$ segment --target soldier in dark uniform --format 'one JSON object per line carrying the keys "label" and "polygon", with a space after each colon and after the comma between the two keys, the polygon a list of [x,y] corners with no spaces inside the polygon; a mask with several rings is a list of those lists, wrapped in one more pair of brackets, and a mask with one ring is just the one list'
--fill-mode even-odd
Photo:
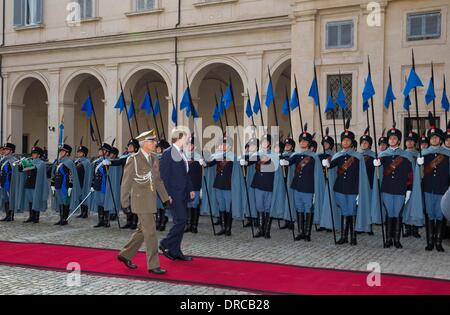
{"label": "soldier in dark uniform", "polygon": [[203,169],[199,162],[202,158],[200,153],[196,152],[195,141],[194,134],[191,138],[191,143],[189,148],[189,169],[188,176],[190,177],[192,184],[192,188],[195,193],[195,198],[188,202],[188,214],[186,227],[185,232],[186,233],[190,232],[194,234],[198,234],[198,227],[200,215],[200,191],[202,187],[202,183]]}
{"label": "soldier in dark uniform", "polygon": [[445,135],[445,140],[444,144],[445,148],[450,149],[450,121],[447,126],[447,129]]}
{"label": "soldier in dark uniform", "polygon": [[314,153],[317,153],[318,149],[318,145],[317,141],[313,140],[312,140],[310,144],[309,150]]}
{"label": "soldier in dark uniform", "polygon": [[[405,138],[405,151],[412,155],[415,163],[419,155],[419,151],[418,153],[417,147],[419,139],[419,135],[416,133],[412,131],[411,130]],[[413,225],[405,224],[405,232],[403,236],[405,238],[411,237],[412,236],[416,238],[420,238],[421,236],[419,233],[419,227]],[[411,185],[408,185],[407,191],[412,192],[412,182],[410,182]],[[405,205],[405,209],[406,209],[411,206],[410,202],[409,202]]]}
{"label": "soldier in dark uniform", "polygon": [[93,177],[91,185],[91,192],[93,193],[93,197],[92,208],[97,209],[98,215],[98,224],[93,228],[98,228],[102,227],[109,228],[110,226],[110,219],[109,214],[104,207],[105,203],[105,198],[107,186],[107,167],[109,166],[104,163],[108,163],[107,159],[110,155],[112,148],[109,144],[105,143],[99,149],[99,158],[93,162]]}
{"label": "soldier in dark uniform", "polygon": [[[283,160],[287,160],[294,154],[295,154],[296,145],[295,141],[291,138],[290,137],[284,140],[284,149],[280,157]],[[287,229],[292,230],[295,228],[295,222],[285,221],[284,220],[284,225],[280,226],[280,229],[283,230]]]}
{"label": "soldier in dark uniform", "polygon": [[329,135],[329,128],[327,127],[326,129],[325,136],[322,141],[322,143],[321,143],[325,151],[319,154],[319,158],[321,161],[327,159],[331,160],[335,152],[333,151],[335,146],[335,140],[330,136]]}
{"label": "soldier in dark uniform", "polygon": [[422,152],[424,156],[417,159],[417,164],[423,167],[423,176],[422,185],[425,198],[425,206],[428,218],[428,227],[427,231],[429,234],[427,238],[429,241],[426,248],[427,251],[432,251],[435,247],[438,252],[445,252],[442,243],[444,235],[445,225],[443,213],[441,207],[441,200],[449,188],[450,176],[449,172],[450,166],[450,152],[441,146],[445,140],[445,134],[441,129],[437,128],[433,118],[429,118],[431,127],[427,134],[430,141],[430,148]]}
{"label": "soldier in dark uniform", "polygon": [[360,139],[360,153],[364,156],[366,167],[367,174],[369,179],[369,183],[372,190],[373,189],[374,175],[375,171],[374,173],[375,167],[374,169],[373,161],[375,157],[375,153],[372,150],[373,143],[373,139],[369,134],[369,129],[366,129],[363,136]]}
{"label": "soldier in dark uniform", "polygon": [[[68,216],[69,216],[72,193],[75,177],[78,178],[78,175],[73,172],[76,171],[74,163],[70,158],[73,148],[67,144],[63,144],[59,152],[59,158],[54,166],[52,179],[51,180],[51,184],[52,192],[55,198],[55,205],[59,211],[60,219],[55,225],[59,225],[64,226],[68,225]],[[75,184],[80,185],[77,181]]]}
{"label": "soldier in dark uniform", "polygon": [[[76,152],[77,158],[75,163],[82,192],[82,196],[80,198],[80,203],[86,198],[90,191],[90,185],[89,187],[90,181],[91,171],[90,162],[87,157],[89,153],[89,149],[81,144]],[[77,218],[86,219],[88,218],[88,214],[89,210],[88,203],[86,200],[80,207],[81,213]]]}
{"label": "soldier in dark uniform", "polygon": [[429,148],[430,144],[430,140],[426,135],[422,135],[419,140],[419,145],[422,151],[423,151]]}
{"label": "soldier in dark uniform", "polygon": [[385,135],[385,130],[383,130],[382,135],[379,139],[378,144],[379,148],[379,152],[382,152],[386,150],[389,146],[388,138]]}
{"label": "soldier in dark uniform", "polygon": [[387,211],[387,223],[386,230],[387,240],[386,247],[390,249],[393,245],[398,249],[404,248],[400,242],[401,236],[401,232],[403,224],[403,215],[405,204],[409,199],[410,195],[407,195],[408,186],[412,185],[413,173],[413,159],[409,154],[400,148],[402,141],[402,132],[394,127],[387,133],[390,148],[381,153],[379,159],[374,161],[374,166],[377,167],[383,166],[383,178],[381,187],[382,201],[382,207]]}
{"label": "soldier in dark uniform", "polygon": [[13,154],[15,153],[16,146],[11,143],[7,143],[3,148],[3,157],[0,170],[0,180],[1,206],[4,210],[6,214],[5,218],[0,221],[5,222],[10,222],[14,221],[14,209],[11,209],[10,204],[11,188],[11,184],[13,169],[13,164],[16,160]]}

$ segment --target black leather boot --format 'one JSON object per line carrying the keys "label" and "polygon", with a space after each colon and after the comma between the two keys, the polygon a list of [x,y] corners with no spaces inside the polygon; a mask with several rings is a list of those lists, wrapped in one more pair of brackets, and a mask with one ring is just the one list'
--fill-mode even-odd
{"label": "black leather boot", "polygon": [[110,222],[110,213],[109,211],[105,211],[104,214],[104,228],[109,228],[111,227]]}
{"label": "black leather boot", "polygon": [[308,213],[306,214],[305,223],[305,238],[304,238],[306,242],[311,242],[312,229],[313,225],[313,213]]}
{"label": "black leather boot", "polygon": [[169,220],[167,216],[166,215],[166,211],[167,210],[163,209],[161,211],[161,218],[160,231],[163,232],[166,230],[167,224]]}
{"label": "black leather boot", "polygon": [[230,213],[226,213],[226,229],[225,236],[230,237],[232,234],[233,216],[231,212]]}
{"label": "black leather boot", "polygon": [[436,221],[436,231],[435,235],[436,249],[438,252],[445,252],[445,251],[442,245],[444,234],[444,230],[446,225],[444,221]]}
{"label": "black leather boot", "polygon": [[396,218],[394,222],[395,226],[394,227],[395,231],[394,233],[395,237],[394,240],[394,244],[395,248],[400,249],[404,248],[403,247],[400,241],[401,240],[402,228],[403,224],[402,222],[402,218]]}
{"label": "black leather boot", "polygon": [[342,217],[341,222],[341,238],[337,243],[337,245],[343,245],[348,243],[348,236],[350,227],[349,222],[349,217]]}
{"label": "black leather boot", "polygon": [[68,218],[70,213],[70,209],[68,205],[66,206],[67,205],[63,206],[63,216],[61,224],[61,226],[64,226],[68,225]]}
{"label": "black leather boot", "polygon": [[62,225],[63,219],[63,207],[61,204],[59,207],[59,221],[53,225],[56,225],[54,226]]}
{"label": "black leather boot", "polygon": [[191,232],[192,219],[192,215],[193,209],[191,208],[187,208],[187,219],[185,228],[184,233],[188,233]]}
{"label": "black leather boot", "polygon": [[198,227],[200,215],[200,208],[199,206],[196,208],[192,209],[193,211],[193,219],[191,228],[191,232],[194,234],[198,234]]}
{"label": "black leather boot", "polygon": [[217,236],[220,236],[225,235],[226,231],[225,222],[226,224],[226,219],[227,215],[226,212],[220,212],[220,214],[221,229],[222,230],[217,233]]}
{"label": "black leather boot", "polygon": [[137,214],[132,214],[131,223],[130,229],[132,230],[136,230],[138,225],[138,218]]}
{"label": "black leather boot", "polygon": [[426,230],[427,236],[427,247],[424,249],[427,251],[433,251],[435,247],[434,235],[435,233],[435,221],[433,220],[428,220],[427,225],[427,232]]}
{"label": "black leather boot", "polygon": [[110,213],[109,216],[109,221],[112,222],[117,221],[118,217],[116,213],[114,212],[108,212]]}
{"label": "black leather boot", "polygon": [[394,244],[394,240],[393,242],[394,236],[394,222],[393,218],[387,218],[386,229],[386,243],[385,247],[387,248],[391,248]]}
{"label": "black leather boot", "polygon": [[357,244],[357,235],[355,227],[356,219],[356,217],[352,217],[354,216],[350,217],[349,218],[350,236],[351,240],[350,244],[353,246],[356,246]]}
{"label": "black leather boot", "polygon": [[[122,229],[130,229],[132,222],[132,214],[131,212],[127,212],[125,213],[126,217],[126,223],[125,225],[120,228]],[[155,222],[157,222],[156,220]]]}
{"label": "black leather boot", "polygon": [[405,228],[405,232],[403,236],[404,238],[408,238],[412,236],[412,228],[414,228],[410,225],[406,225],[404,226]]}
{"label": "black leather boot", "polygon": [[34,220],[34,211],[32,209],[32,205],[30,202],[29,207],[29,218],[23,223],[32,223]]}
{"label": "black leather boot", "polygon": [[5,209],[5,218],[3,218],[0,222],[11,222],[9,221],[10,217],[10,211]]}
{"label": "black leather boot", "polygon": [[420,239],[421,237],[420,233],[419,232],[419,227],[417,226],[412,226],[412,236],[415,238]]}
{"label": "black leather boot", "polygon": [[222,225],[221,217],[219,216],[215,222],[214,221],[214,226],[217,226]]}
{"label": "black leather boot", "polygon": [[265,220],[264,213],[258,212],[257,215],[258,216],[257,221],[256,228],[257,226],[257,233],[255,236],[255,238],[259,238],[264,237],[265,233],[264,232]]}
{"label": "black leather boot", "polygon": [[305,228],[305,214],[303,213],[297,213],[298,230],[299,234],[298,235],[295,239],[297,241],[304,240],[306,235]]}
{"label": "black leather boot", "polygon": [[40,212],[38,211],[33,211],[34,213],[34,218],[33,222],[34,224],[38,224],[40,221]]}
{"label": "black leather boot", "polygon": [[14,220],[14,211],[10,210],[10,205],[9,203],[5,203],[5,209],[6,217],[1,221],[4,222],[13,222]]}
{"label": "black leather boot", "polygon": [[271,231],[273,219],[271,217],[270,213],[265,213],[265,229],[264,227],[265,236],[264,234],[265,239],[271,239]]}
{"label": "black leather boot", "polygon": [[102,207],[98,207],[98,224],[93,228],[97,228],[104,227],[105,225],[104,208]]}

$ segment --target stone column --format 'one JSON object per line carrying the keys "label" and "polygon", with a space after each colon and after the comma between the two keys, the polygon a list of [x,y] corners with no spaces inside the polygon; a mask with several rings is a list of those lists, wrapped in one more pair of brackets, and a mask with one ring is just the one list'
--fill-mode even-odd
{"label": "stone column", "polygon": [[23,150],[23,113],[25,106],[24,104],[10,104],[8,107],[10,125],[8,126],[8,130],[7,135],[4,137],[7,138],[11,135],[9,142],[16,144],[16,153],[22,154]]}
{"label": "stone column", "polygon": [[118,99],[119,95],[118,64],[106,64],[106,85],[104,109],[104,139],[116,139],[116,144],[115,146],[121,150],[123,149],[124,145],[129,139],[123,139],[122,132],[123,127],[122,120],[118,112],[114,107]]}
{"label": "stone column", "polygon": [[51,128],[55,127],[55,132],[49,129],[48,134],[48,153],[50,161],[56,159],[57,155],[58,144],[59,136],[59,130],[58,128],[61,122],[62,114],[59,107],[60,103],[60,69],[49,69],[49,80],[50,84],[49,86],[48,107],[48,123]]}

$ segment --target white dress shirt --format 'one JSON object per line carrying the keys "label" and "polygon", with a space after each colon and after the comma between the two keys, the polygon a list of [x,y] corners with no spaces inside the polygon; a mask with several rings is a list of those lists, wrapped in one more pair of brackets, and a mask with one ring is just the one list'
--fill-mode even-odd
{"label": "white dress shirt", "polygon": [[173,146],[178,152],[184,161],[185,162],[186,170],[187,174],[189,171],[189,164],[187,158],[182,150],[175,144],[173,144]]}

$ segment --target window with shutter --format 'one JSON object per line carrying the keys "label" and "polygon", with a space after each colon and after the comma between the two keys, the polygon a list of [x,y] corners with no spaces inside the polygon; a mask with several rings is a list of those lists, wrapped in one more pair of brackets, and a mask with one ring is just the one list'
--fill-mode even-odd
{"label": "window with shutter", "polygon": [[439,11],[437,12],[429,12],[408,14],[407,19],[407,41],[414,41],[432,39],[436,39],[441,37],[441,12]]}
{"label": "window with shutter", "polygon": [[326,30],[326,49],[347,48],[352,48],[354,45],[353,40],[354,42],[354,32],[353,21],[339,21],[335,22],[331,22],[327,23]]}

